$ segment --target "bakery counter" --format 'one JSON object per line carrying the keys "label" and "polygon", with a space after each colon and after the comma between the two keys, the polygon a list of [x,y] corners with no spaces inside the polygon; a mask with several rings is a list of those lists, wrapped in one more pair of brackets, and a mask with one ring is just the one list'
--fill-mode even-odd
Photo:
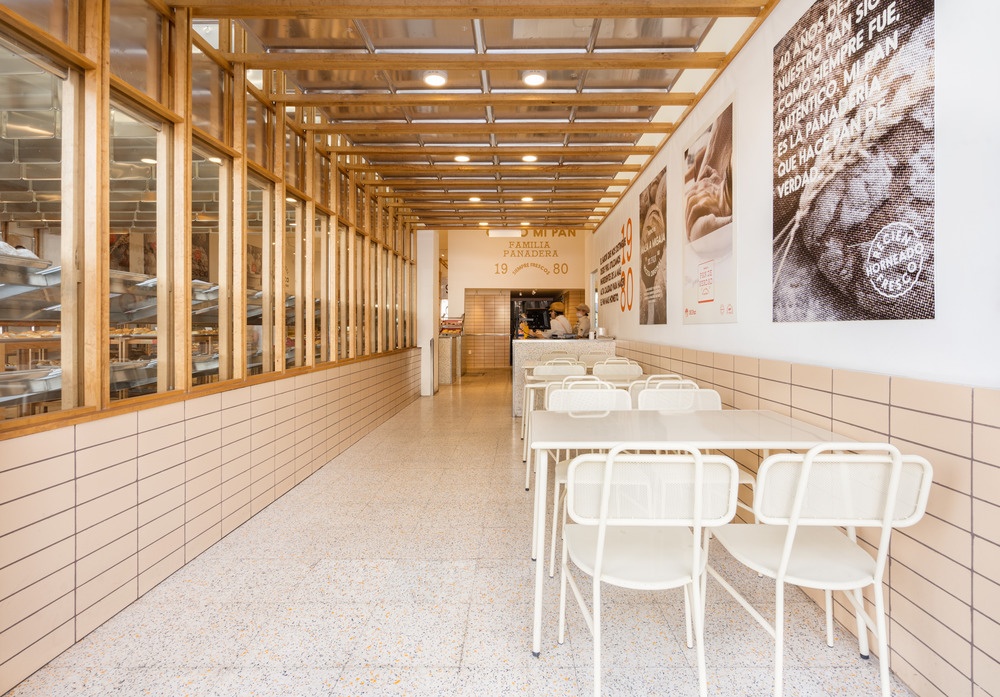
{"label": "bakery counter", "polygon": [[540,361],[548,353],[555,351],[566,351],[573,359],[585,354],[602,353],[610,357],[615,356],[616,346],[615,339],[517,339],[512,341],[512,415],[519,418],[522,414],[523,387],[526,367]]}

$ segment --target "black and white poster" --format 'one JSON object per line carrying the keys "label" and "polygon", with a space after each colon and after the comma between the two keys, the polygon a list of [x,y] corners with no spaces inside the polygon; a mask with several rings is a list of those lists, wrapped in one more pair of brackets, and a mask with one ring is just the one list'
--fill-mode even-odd
{"label": "black and white poster", "polygon": [[935,159],[934,64],[934,0],[818,0],[774,48],[773,219],[773,320],[779,322],[934,318]]}
{"label": "black and white poster", "polygon": [[641,291],[640,300],[640,325],[666,324],[666,230],[665,225],[666,171],[665,169],[639,194],[640,246],[640,265]]}

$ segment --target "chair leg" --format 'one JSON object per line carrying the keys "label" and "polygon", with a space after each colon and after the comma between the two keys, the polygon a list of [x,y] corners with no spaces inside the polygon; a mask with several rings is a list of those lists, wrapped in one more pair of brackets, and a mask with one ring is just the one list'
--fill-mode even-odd
{"label": "chair leg", "polygon": [[776,583],[776,590],[775,619],[774,625],[775,643],[775,670],[774,693],[775,697],[782,697],[783,691],[783,644],[784,612],[783,608],[784,592],[783,583]]}
{"label": "chair leg", "polygon": [[[554,574],[555,552],[558,535],[560,528],[560,523],[565,524],[565,508],[564,504],[565,492],[561,487],[559,482],[555,481],[553,487],[553,500],[552,529],[550,555],[549,573],[550,579]],[[563,515],[560,517],[560,509],[563,509]]]}
{"label": "chair leg", "polygon": [[[525,483],[525,490],[530,491],[530,480],[532,472],[532,451],[525,446],[525,461],[526,470]],[[529,442],[527,439],[525,443]]]}
{"label": "chair leg", "polygon": [[869,659],[870,655],[867,627],[864,614],[863,615],[864,601],[863,594],[860,588],[852,591],[855,601],[855,614],[859,645],[859,652],[862,658]]}
{"label": "chair leg", "polygon": [[826,625],[827,643],[828,647],[833,647],[834,643],[833,628],[833,603],[832,599],[833,595],[831,590],[825,590],[825,605]]}
{"label": "chair leg", "polygon": [[686,638],[686,645],[689,649],[693,647],[692,617],[691,594],[689,586],[684,586],[684,608],[685,616]]}
{"label": "chair leg", "polygon": [[[522,430],[523,432],[522,459],[526,464],[525,490],[530,490],[530,477],[532,470],[530,443],[530,411],[526,402],[523,401],[522,408]],[[525,389],[525,400],[529,392]]]}
{"label": "chair leg", "polygon": [[[874,592],[876,640],[879,652],[880,677],[882,697],[890,697],[890,656],[887,641],[883,591],[881,587],[875,587]],[[859,589],[858,594],[862,594]]]}
{"label": "chair leg", "polygon": [[594,646],[594,697],[600,697],[601,691],[601,619],[600,614],[601,610],[600,581],[594,578],[592,599],[593,601],[592,617],[593,626],[592,630]]}
{"label": "chair leg", "polygon": [[568,581],[567,578],[567,572],[568,554],[564,546],[561,565],[560,582],[559,610],[558,633],[558,644],[564,643],[565,633],[565,624],[566,594]]}
{"label": "chair leg", "polygon": [[707,697],[707,677],[705,661],[704,638],[704,604],[697,576],[690,585],[685,586],[685,593],[690,592],[692,599],[692,612],[694,628],[696,657],[698,671],[699,689],[699,697]]}

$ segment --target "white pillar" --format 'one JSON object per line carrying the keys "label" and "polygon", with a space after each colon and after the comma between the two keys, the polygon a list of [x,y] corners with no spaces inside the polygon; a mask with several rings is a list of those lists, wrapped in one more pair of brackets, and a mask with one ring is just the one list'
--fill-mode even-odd
{"label": "white pillar", "polygon": [[440,321],[439,257],[440,253],[439,232],[420,229],[417,234],[417,343],[421,348],[421,396],[432,396],[437,392],[439,384],[437,372],[437,338]]}

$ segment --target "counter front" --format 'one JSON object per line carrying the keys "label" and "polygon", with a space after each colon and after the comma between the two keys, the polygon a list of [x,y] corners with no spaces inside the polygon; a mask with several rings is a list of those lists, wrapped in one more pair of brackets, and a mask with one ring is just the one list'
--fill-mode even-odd
{"label": "counter front", "polygon": [[512,373],[512,415],[519,418],[522,414],[522,406],[525,366],[540,361],[544,354],[554,351],[565,351],[575,358],[587,353],[605,353],[609,357],[615,356],[616,344],[615,339],[524,339],[522,340],[513,340]]}

